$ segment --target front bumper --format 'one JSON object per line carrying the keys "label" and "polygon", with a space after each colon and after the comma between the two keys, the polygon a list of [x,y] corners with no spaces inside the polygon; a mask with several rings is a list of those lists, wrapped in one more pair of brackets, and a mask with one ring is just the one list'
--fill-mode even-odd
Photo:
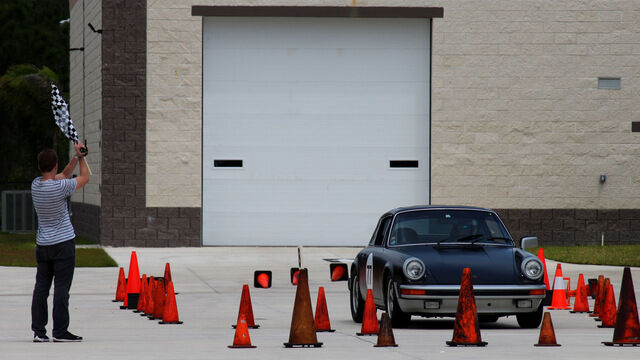
{"label": "front bumper", "polygon": [[[544,290],[546,289],[545,284],[539,285],[474,285],[474,295],[478,314],[509,315],[536,311],[545,297]],[[417,315],[432,316],[455,316],[457,309],[458,297],[460,286],[456,285],[400,285],[395,288],[400,309],[404,312]],[[424,291],[425,295],[402,295],[402,289]],[[542,291],[541,295],[531,295],[532,291],[538,292]]]}

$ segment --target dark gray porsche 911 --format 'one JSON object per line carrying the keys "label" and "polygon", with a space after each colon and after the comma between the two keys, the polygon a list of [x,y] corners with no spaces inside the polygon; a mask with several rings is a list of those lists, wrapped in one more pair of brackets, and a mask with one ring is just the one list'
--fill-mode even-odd
{"label": "dark gray porsche 911", "polygon": [[394,327],[403,327],[408,325],[412,315],[427,317],[455,317],[462,272],[463,268],[470,267],[474,293],[480,321],[493,322],[502,316],[516,315],[518,324],[524,328],[537,328],[541,322],[545,290],[543,265],[537,257],[522,249],[537,245],[537,237],[528,237],[521,239],[522,250],[517,247],[497,213],[489,209],[455,206],[421,206],[394,209],[382,215],[368,246],[359,252],[352,265],[349,282],[351,314],[354,321],[361,323],[364,309],[364,301],[367,289],[372,289],[376,306],[388,312]]}

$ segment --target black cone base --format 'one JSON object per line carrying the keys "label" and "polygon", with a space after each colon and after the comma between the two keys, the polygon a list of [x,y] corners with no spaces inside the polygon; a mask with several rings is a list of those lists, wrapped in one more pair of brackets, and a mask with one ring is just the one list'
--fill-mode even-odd
{"label": "black cone base", "polygon": [[131,293],[127,295],[128,297],[128,309],[138,310],[137,309],[137,307],[140,295],[139,293]]}
{"label": "black cone base", "polygon": [[610,342],[602,342],[604,345],[609,346],[640,346],[640,343],[628,343]]}
{"label": "black cone base", "polygon": [[457,347],[458,346],[474,346],[483,347],[487,345],[489,343],[482,341],[483,342],[469,343],[457,343],[452,341],[448,341],[445,343],[449,346]]}
{"label": "black cone base", "polygon": [[320,342],[316,343],[314,343],[308,344],[310,343],[302,344],[288,343],[284,343],[284,346],[287,348],[300,347],[320,347],[324,344]]}

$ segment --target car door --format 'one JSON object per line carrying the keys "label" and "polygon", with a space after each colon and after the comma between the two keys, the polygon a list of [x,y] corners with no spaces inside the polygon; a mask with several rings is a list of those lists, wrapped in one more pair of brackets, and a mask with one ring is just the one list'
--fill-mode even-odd
{"label": "car door", "polygon": [[388,235],[393,216],[389,215],[382,218],[378,227],[378,230],[374,239],[374,243],[371,250],[373,267],[372,272],[372,288],[375,301],[378,304],[384,304],[384,293],[385,293],[383,281],[384,269],[385,265],[388,261],[385,254],[384,241]]}
{"label": "car door", "polygon": [[[388,231],[392,216],[385,216],[381,218],[367,247],[360,251],[356,258],[358,266],[358,286],[360,286],[360,292],[365,297],[368,287],[367,280],[370,279],[372,288],[374,295],[374,299],[378,299],[379,295],[377,294],[380,289],[382,280],[378,278],[382,277],[381,264],[384,265],[383,253],[384,249],[382,245],[384,241],[385,235]],[[370,270],[367,265],[371,261]]]}

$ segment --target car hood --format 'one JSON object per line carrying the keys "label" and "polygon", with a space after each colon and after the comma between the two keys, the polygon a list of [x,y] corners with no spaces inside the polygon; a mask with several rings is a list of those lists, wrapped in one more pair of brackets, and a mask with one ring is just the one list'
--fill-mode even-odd
{"label": "car hood", "polygon": [[451,245],[438,247],[422,245],[418,246],[405,247],[401,251],[410,256],[416,257],[422,260],[427,268],[427,281],[432,284],[451,285],[460,285],[462,270],[467,267],[471,268],[472,281],[474,285],[484,285],[513,284],[519,282],[519,270],[515,268],[514,248],[510,247],[484,246],[461,246]]}

